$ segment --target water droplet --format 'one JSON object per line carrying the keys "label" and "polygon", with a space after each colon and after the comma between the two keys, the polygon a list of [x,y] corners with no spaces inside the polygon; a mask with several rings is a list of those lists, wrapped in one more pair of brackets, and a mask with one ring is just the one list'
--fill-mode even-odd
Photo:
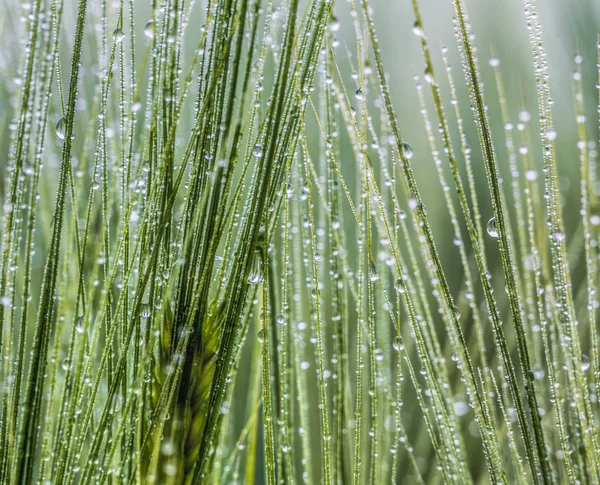
{"label": "water droplet", "polygon": [[393,347],[396,351],[400,352],[400,351],[404,350],[404,346],[402,344],[399,336],[396,336],[394,339],[393,343]]}
{"label": "water droplet", "polygon": [[537,180],[538,176],[538,172],[535,170],[531,169],[526,171],[525,176],[528,181],[533,181]]}
{"label": "water droplet", "polygon": [[286,193],[288,198],[291,198],[294,192],[294,188],[293,185],[288,183],[287,185],[286,183]]}
{"label": "water droplet", "polygon": [[257,273],[251,273],[248,279],[249,283],[256,284],[262,283],[263,281],[262,275]]}
{"label": "water droplet", "polygon": [[496,57],[491,57],[489,60],[489,65],[492,67],[498,67],[500,64],[500,62],[498,58]]}
{"label": "water droplet", "polygon": [[262,157],[263,153],[263,149],[261,145],[257,144],[256,144],[253,149],[253,152],[252,152],[255,157],[258,158]]}
{"label": "water droplet", "polygon": [[361,101],[364,100],[364,96],[363,92],[361,88],[358,88],[355,92],[355,96],[357,100]]}
{"label": "water droplet", "polygon": [[260,251],[255,251],[255,254],[250,274],[248,278],[248,282],[254,284],[258,284],[263,282],[262,267],[262,257]]}
{"label": "water droplet", "polygon": [[521,110],[518,115],[520,121],[524,123],[529,122],[531,119],[531,114],[526,110]]}
{"label": "water droplet", "polygon": [[264,343],[264,339],[265,335],[264,334],[264,330],[262,329],[258,332],[257,336],[257,340],[261,343]]}
{"label": "water droplet", "polygon": [[55,129],[56,136],[61,140],[65,140],[66,136],[66,121],[64,117],[61,117],[57,123]]}
{"label": "water droplet", "polygon": [[486,228],[489,235],[494,238],[498,238],[498,230],[497,226],[496,219],[497,218],[493,217],[488,221],[487,226],[487,228]]}
{"label": "water droplet", "polygon": [[424,78],[427,83],[431,85],[435,85],[436,84],[434,74],[433,76],[433,71],[429,68],[427,68],[424,74]]}
{"label": "water droplet", "polygon": [[141,309],[140,313],[143,319],[144,318],[149,318],[151,315],[151,305],[148,303],[143,303],[141,307]]}
{"label": "water droplet", "polygon": [[412,159],[414,154],[412,146],[408,143],[403,141],[402,146],[403,152],[406,159],[408,160]]}
{"label": "water droplet", "polygon": [[416,36],[421,38],[424,37],[424,31],[420,23],[419,22],[415,22],[412,30],[413,32]]}
{"label": "water droplet", "polygon": [[113,31],[113,37],[115,41],[115,42],[119,43],[123,41],[125,37],[125,35],[122,29],[120,28],[118,28]]}
{"label": "water droplet", "polygon": [[175,447],[173,441],[169,439],[165,439],[162,444],[161,447],[161,451],[164,455],[169,456],[173,455],[175,451]]}
{"label": "water droplet", "polygon": [[457,416],[462,416],[466,415],[469,409],[469,408],[468,404],[463,400],[461,399],[454,402],[454,410]]}
{"label": "water droplet", "polygon": [[581,370],[582,372],[586,372],[590,367],[590,362],[588,357],[584,354],[582,354],[581,359]]}
{"label": "water droplet", "polygon": [[83,324],[84,322],[84,317],[83,315],[79,315],[75,321],[75,328],[78,334],[83,334],[84,330]]}
{"label": "water droplet", "polygon": [[456,319],[460,320],[461,314],[459,308],[457,306],[453,306],[452,309],[452,311]]}
{"label": "water droplet", "polygon": [[144,36],[150,39],[153,39],[155,34],[154,24],[153,20],[149,20],[146,24],[144,28]]}
{"label": "water droplet", "polygon": [[404,293],[404,289],[402,283],[403,281],[401,277],[398,277],[396,281],[394,286],[396,291],[399,293]]}
{"label": "water droplet", "polygon": [[370,281],[374,282],[378,280],[379,280],[379,276],[377,272],[376,268],[372,263],[370,266],[370,273],[369,275]]}
{"label": "water droplet", "polygon": [[337,32],[340,28],[340,23],[338,19],[333,15],[332,14],[329,27],[332,32]]}

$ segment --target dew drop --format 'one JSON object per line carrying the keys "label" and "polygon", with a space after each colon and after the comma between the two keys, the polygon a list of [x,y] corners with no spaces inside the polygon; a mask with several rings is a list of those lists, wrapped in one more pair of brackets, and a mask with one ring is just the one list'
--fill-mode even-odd
{"label": "dew drop", "polygon": [[64,117],[61,117],[57,123],[55,129],[56,136],[61,140],[65,140],[66,136],[66,122]]}
{"label": "dew drop", "polygon": [[582,372],[586,372],[590,367],[590,362],[588,357],[584,354],[582,354],[581,359],[581,370]]}
{"label": "dew drop", "polygon": [[340,21],[333,15],[332,15],[329,27],[332,33],[333,32],[337,32],[340,28]]}
{"label": "dew drop", "polygon": [[261,157],[263,153],[263,149],[261,145],[257,144],[256,144],[253,149],[253,154],[256,158],[260,158]]}
{"label": "dew drop", "polygon": [[409,160],[413,158],[414,152],[412,147],[409,143],[405,142],[402,143],[403,151],[404,155],[407,160]]}
{"label": "dew drop", "polygon": [[420,23],[419,22],[415,22],[412,29],[413,32],[416,36],[421,38],[424,37],[424,31]]}
{"label": "dew drop", "polygon": [[355,95],[356,99],[360,101],[364,100],[364,94],[361,88],[359,88],[355,91]]}
{"label": "dew drop", "polygon": [[288,183],[287,185],[286,183],[286,193],[288,198],[290,198],[292,197],[294,192],[294,188],[293,185]]}
{"label": "dew drop", "polygon": [[370,268],[370,273],[369,275],[370,281],[374,282],[379,280],[379,276],[377,272],[376,267],[372,264],[371,263],[369,270]]}
{"label": "dew drop", "polygon": [[154,24],[153,20],[149,20],[146,24],[144,28],[144,36],[150,39],[153,39],[155,34]]}
{"label": "dew drop", "polygon": [[151,315],[151,305],[148,303],[143,303],[141,307],[141,313],[140,313],[143,318],[149,318]]}
{"label": "dew drop", "polygon": [[263,280],[262,275],[257,273],[251,273],[248,279],[249,283],[256,284],[258,284],[262,282]]}
{"label": "dew drop", "polygon": [[177,475],[177,466],[172,463],[168,463],[164,465],[164,471],[167,476],[173,477]]}
{"label": "dew drop", "polygon": [[258,333],[257,335],[257,339],[260,343],[264,343],[264,331],[262,328]]}
{"label": "dew drop", "polygon": [[533,181],[537,180],[538,176],[538,172],[535,170],[531,169],[526,171],[525,176],[528,181]]}
{"label": "dew drop", "polygon": [[161,446],[161,451],[164,455],[169,456],[173,455],[175,451],[175,447],[173,442],[169,439],[165,439]]}
{"label": "dew drop", "polygon": [[431,69],[427,68],[424,74],[424,78],[427,83],[431,85],[435,85],[436,84],[434,74],[433,76],[433,72]]}
{"label": "dew drop", "polygon": [[469,408],[468,404],[463,400],[461,399],[454,402],[454,410],[457,416],[462,416],[466,415],[469,409]]}
{"label": "dew drop", "polygon": [[454,313],[455,318],[459,320],[461,316],[459,308],[457,306],[453,306],[452,309],[453,315]]}
{"label": "dew drop", "polygon": [[82,334],[83,334],[84,330],[83,324],[84,322],[84,317],[83,315],[79,315],[75,321],[75,328],[77,333]]}
{"label": "dew drop", "polygon": [[396,281],[394,286],[396,291],[399,293],[404,293],[404,289],[402,283],[402,279],[400,276]]}
{"label": "dew drop", "polygon": [[252,284],[259,284],[263,282],[262,267],[262,257],[260,251],[256,251],[255,254],[250,274],[248,278],[248,282]]}
{"label": "dew drop", "polygon": [[393,347],[396,351],[400,352],[400,351],[404,350],[404,346],[402,344],[399,336],[396,336],[394,339],[393,343]]}
{"label": "dew drop", "polygon": [[498,234],[499,235],[497,226],[496,219],[497,218],[493,217],[488,221],[487,226],[487,228],[486,228],[489,235],[494,238],[498,238]]}
{"label": "dew drop", "polygon": [[531,119],[531,114],[526,110],[521,110],[518,115],[519,119],[522,123],[526,123],[530,121]]}
{"label": "dew drop", "polygon": [[125,35],[122,29],[120,28],[118,28],[113,31],[113,37],[115,41],[115,42],[119,43],[123,41],[125,37]]}

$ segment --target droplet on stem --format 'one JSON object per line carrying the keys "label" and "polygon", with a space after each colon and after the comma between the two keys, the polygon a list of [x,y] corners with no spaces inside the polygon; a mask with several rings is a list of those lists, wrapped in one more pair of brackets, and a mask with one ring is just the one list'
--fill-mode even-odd
{"label": "droplet on stem", "polygon": [[149,20],[146,24],[144,28],[144,36],[150,39],[153,39],[155,33],[154,24],[153,20]]}
{"label": "droplet on stem", "polygon": [[255,254],[250,274],[248,278],[248,282],[254,284],[258,284],[263,282],[262,267],[262,257],[260,251],[256,251]]}
{"label": "droplet on stem", "polygon": [[262,146],[258,144],[256,144],[253,149],[253,154],[256,158],[260,158],[262,156],[263,152]]}
{"label": "droplet on stem", "polygon": [[590,362],[588,357],[584,354],[582,354],[581,359],[581,370],[582,372],[586,372],[590,367]]}
{"label": "droplet on stem", "polygon": [[416,36],[420,38],[424,37],[424,31],[420,23],[418,21],[414,23],[413,28],[413,32]]}
{"label": "droplet on stem", "polygon": [[496,219],[497,218],[493,217],[488,221],[487,226],[487,231],[490,236],[494,238],[497,238],[499,234],[498,235],[498,230],[497,226]]}
{"label": "droplet on stem", "polygon": [[113,37],[115,41],[115,42],[119,43],[123,41],[125,37],[125,35],[122,29],[120,28],[116,28],[113,32]]}
{"label": "droplet on stem", "polygon": [[55,129],[56,136],[61,140],[65,140],[66,136],[66,122],[64,117],[61,117],[57,123]]}
{"label": "droplet on stem", "polygon": [[151,315],[151,305],[148,303],[143,303],[141,307],[141,311],[140,313],[143,319],[144,318],[149,318]]}
{"label": "droplet on stem", "polygon": [[409,160],[413,158],[414,152],[412,147],[409,143],[405,142],[402,143],[403,151],[404,155],[407,160]]}

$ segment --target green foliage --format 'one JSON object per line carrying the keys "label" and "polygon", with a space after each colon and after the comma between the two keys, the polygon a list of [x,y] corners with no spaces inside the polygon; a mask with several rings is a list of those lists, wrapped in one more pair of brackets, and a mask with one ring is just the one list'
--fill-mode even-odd
{"label": "green foliage", "polygon": [[[550,62],[535,1],[523,0],[524,12],[506,24],[529,35],[528,64],[538,107],[529,106],[506,79],[516,60],[493,57],[483,67],[464,0],[454,0],[448,17],[424,9],[426,2],[405,2],[412,12],[413,53],[424,63],[423,76],[415,76],[416,89],[397,89],[387,64],[394,53],[379,23],[394,1],[220,0],[159,2],[34,0],[26,5],[4,2],[0,86],[4,143],[0,149],[3,199],[0,274],[0,483],[269,484],[481,483],[600,484],[600,356],[598,342],[600,207],[597,156],[600,43],[591,45],[586,31],[572,67],[571,88],[550,90]],[[454,27],[454,46],[434,49],[427,23],[429,15]],[[403,135],[419,131],[422,137],[411,145]]]}

